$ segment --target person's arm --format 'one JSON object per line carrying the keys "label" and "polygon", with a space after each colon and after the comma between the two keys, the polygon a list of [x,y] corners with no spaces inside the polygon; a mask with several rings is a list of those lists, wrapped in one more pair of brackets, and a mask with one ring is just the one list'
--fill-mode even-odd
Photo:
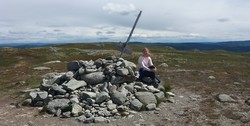
{"label": "person's arm", "polygon": [[149,66],[154,66],[152,61],[151,57],[148,57],[149,61]]}
{"label": "person's arm", "polygon": [[149,70],[155,72],[156,72],[157,69],[153,64],[151,57],[149,57],[149,66],[154,66],[154,68],[152,69]]}

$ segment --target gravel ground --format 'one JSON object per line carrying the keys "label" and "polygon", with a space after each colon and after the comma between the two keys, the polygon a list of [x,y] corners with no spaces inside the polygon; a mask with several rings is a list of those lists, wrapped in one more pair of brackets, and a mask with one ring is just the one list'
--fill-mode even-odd
{"label": "gravel ground", "polygon": [[[164,126],[169,125],[173,126],[202,125],[212,125],[216,126],[223,125],[231,126],[229,125],[250,126],[250,116],[249,110],[241,113],[235,114],[232,118],[222,113],[229,108],[233,109],[242,105],[246,107],[246,109],[250,107],[243,103],[243,101],[238,103],[223,104],[222,107],[215,108],[219,110],[206,110],[212,114],[208,116],[203,110],[205,106],[201,103],[207,102],[209,98],[194,93],[183,88],[175,88],[171,91],[176,95],[173,99],[174,103],[167,102],[163,102],[158,106],[157,110],[149,111],[137,112],[127,117],[123,117],[118,119],[110,119],[110,123],[99,123],[85,124],[78,122],[73,118],[61,118],[46,114],[39,114],[39,108],[31,107],[24,107],[16,108],[16,106],[12,105],[13,101],[11,98],[6,97],[1,99],[0,114],[0,118],[1,126],[64,126],[71,126],[86,125],[93,126],[91,125],[100,126],[156,126]],[[222,104],[220,103],[216,101],[216,104]]]}

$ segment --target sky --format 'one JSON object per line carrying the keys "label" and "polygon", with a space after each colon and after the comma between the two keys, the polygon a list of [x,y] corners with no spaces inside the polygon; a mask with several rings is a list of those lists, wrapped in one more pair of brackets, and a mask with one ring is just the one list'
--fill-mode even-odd
{"label": "sky", "polygon": [[141,9],[142,13],[130,41],[151,42],[214,42],[225,41],[250,40],[250,17],[248,13],[250,12],[250,0],[0,0],[0,43],[22,43],[45,42],[65,42],[69,43],[82,42],[125,42],[131,30],[137,16]]}

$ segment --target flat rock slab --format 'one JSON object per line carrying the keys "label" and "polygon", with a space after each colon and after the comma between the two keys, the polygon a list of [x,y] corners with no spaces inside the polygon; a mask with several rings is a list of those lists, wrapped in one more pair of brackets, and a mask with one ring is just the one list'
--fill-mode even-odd
{"label": "flat rock slab", "polygon": [[82,80],[78,80],[72,79],[68,82],[69,83],[63,84],[63,87],[67,90],[73,91],[79,88],[86,86],[88,84],[84,81]]}
{"label": "flat rock slab", "polygon": [[143,103],[147,105],[152,103],[156,104],[157,102],[156,98],[153,93],[149,92],[136,92],[135,95],[138,100]]}
{"label": "flat rock slab", "polygon": [[226,94],[219,94],[217,97],[220,102],[237,102],[235,100],[228,95]]}
{"label": "flat rock slab", "polygon": [[50,67],[40,66],[38,67],[34,67],[33,70],[50,70],[51,68]]}

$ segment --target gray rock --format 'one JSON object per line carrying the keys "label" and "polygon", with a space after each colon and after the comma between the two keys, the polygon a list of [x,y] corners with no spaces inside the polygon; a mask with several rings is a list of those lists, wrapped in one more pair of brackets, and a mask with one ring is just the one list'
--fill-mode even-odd
{"label": "gray rock", "polygon": [[62,114],[62,118],[70,118],[71,116],[71,112],[67,111],[69,112],[63,112]]}
{"label": "gray rock", "polygon": [[51,86],[51,90],[54,91],[55,95],[62,95],[66,94],[67,91],[63,89],[63,86],[55,86],[57,85],[53,86],[55,85]]}
{"label": "gray rock", "polygon": [[170,103],[175,103],[175,99],[172,97],[170,97],[166,100]]}
{"label": "gray rock", "polygon": [[74,61],[67,63],[67,70],[70,71],[77,71],[80,67],[80,65],[78,61]]}
{"label": "gray rock", "polygon": [[86,110],[85,113],[85,117],[88,118],[92,117],[93,116],[91,112],[89,111],[91,110]]}
{"label": "gray rock", "polygon": [[81,76],[81,79],[85,81],[86,82],[88,83],[86,84],[93,85],[100,83],[103,83],[105,78],[104,74],[102,73],[104,72],[94,72],[96,73],[91,73],[84,75]]}
{"label": "gray rock", "polygon": [[66,90],[73,91],[82,87],[86,86],[87,85],[85,81],[81,80],[79,81],[73,78],[74,79],[72,79],[67,83],[62,85]]}
{"label": "gray rock", "polygon": [[135,72],[134,72],[133,68],[129,67],[125,67],[128,69],[130,75],[135,76]]}
{"label": "gray rock", "polygon": [[167,95],[171,97],[175,97],[175,94],[171,92],[166,92],[166,96]]}
{"label": "gray rock", "polygon": [[72,105],[72,108],[71,112],[73,116],[79,116],[79,113],[82,112],[82,108],[78,103],[77,105],[76,103]]}
{"label": "gray rock", "polygon": [[31,98],[37,100],[36,104],[42,105],[47,104],[44,108],[48,113],[52,113],[60,117],[68,118],[72,116],[76,117],[82,114],[83,115],[75,119],[84,123],[94,123],[109,122],[108,118],[122,118],[122,116],[132,117],[133,115],[129,116],[131,109],[138,111],[142,110],[143,107],[148,110],[152,110],[156,109],[157,100],[160,101],[165,98],[164,93],[158,89],[143,83],[135,81],[139,75],[139,73],[136,69],[136,65],[134,63],[112,56],[105,59],[99,59],[94,62],[92,61],[72,61],[67,64],[67,69],[70,71],[66,73],[50,73],[45,76],[41,85],[40,90],[47,92],[47,96],[36,93],[30,93]]}
{"label": "gray rock", "polygon": [[80,93],[80,98],[86,100],[84,99],[90,98],[95,99],[96,97],[96,93],[93,92],[83,91],[81,92]]}
{"label": "gray rock", "polygon": [[117,67],[121,67],[122,63],[123,62],[119,61],[117,62],[116,62],[115,66]]}
{"label": "gray rock", "polygon": [[125,60],[123,62],[124,67],[127,67],[125,68],[130,67],[133,69],[137,69],[135,68],[137,67],[135,63]]}
{"label": "gray rock", "polygon": [[[94,107],[95,107],[94,103],[97,102],[95,100],[91,98],[87,98],[86,101],[91,105]],[[99,106],[98,103],[97,106]]]}
{"label": "gray rock", "polygon": [[119,76],[112,76],[111,79],[111,83],[114,84],[120,84],[124,82],[123,79],[123,77]]}
{"label": "gray rock", "polygon": [[134,82],[134,85],[139,86],[143,86],[144,85],[143,82]]}
{"label": "gray rock", "polygon": [[41,101],[45,100],[48,96],[48,92],[42,91],[39,91],[35,92],[30,92],[29,94],[32,100],[35,101]]}
{"label": "gray rock", "polygon": [[164,100],[165,96],[164,92],[158,92],[160,93],[156,93],[154,94],[157,100],[160,101]]}
{"label": "gray rock", "polygon": [[97,68],[101,67],[103,63],[104,59],[98,58],[100,59],[98,59],[94,61],[94,66],[95,64]]}
{"label": "gray rock", "polygon": [[70,101],[72,104],[77,103],[78,105],[79,101],[77,97],[72,97],[74,98],[70,98]]}
{"label": "gray rock", "polygon": [[67,71],[69,72],[66,72],[65,76],[67,80],[71,80],[73,78],[74,74],[72,71]]}
{"label": "gray rock", "polygon": [[82,122],[83,123],[86,118],[85,115],[82,115],[78,117],[75,119],[79,122]]}
{"label": "gray rock", "polygon": [[32,105],[32,98],[31,100],[30,98],[25,100],[20,104],[23,106],[28,106]]}
{"label": "gray rock", "polygon": [[130,83],[129,85],[125,85],[125,90],[126,88],[129,92],[134,93],[134,83]]}
{"label": "gray rock", "polygon": [[108,86],[109,88],[109,83],[105,82],[100,86],[100,90],[105,92],[109,93]]}
{"label": "gray rock", "polygon": [[93,62],[91,61],[87,61],[79,60],[80,67],[81,66],[86,67],[90,65],[93,65]]}
{"label": "gray rock", "polygon": [[49,113],[54,113],[55,114],[58,109],[66,109],[64,108],[69,107],[70,100],[68,99],[55,99],[51,101],[50,101],[47,106],[47,109]]}
{"label": "gray rock", "polygon": [[53,61],[49,61],[44,63],[45,64],[52,64],[57,63],[61,63],[61,61],[57,60]]}
{"label": "gray rock", "polygon": [[134,82],[137,78],[136,77],[131,75],[128,75],[123,77],[123,82],[130,83]]}
{"label": "gray rock", "polygon": [[120,69],[118,69],[117,72],[118,75],[123,76],[130,74],[129,73],[128,69],[124,68]]}
{"label": "gray rock", "polygon": [[96,96],[96,103],[99,104],[105,101],[108,101],[110,98],[109,94],[106,92],[99,92],[101,93],[97,93]]}
{"label": "gray rock", "polygon": [[146,104],[147,105],[152,103],[156,104],[157,102],[157,101],[153,93],[149,92],[136,92],[135,95],[138,100],[144,104]]}
{"label": "gray rock", "polygon": [[86,69],[82,67],[78,69],[78,73],[81,75],[82,75],[86,74],[85,70]]}
{"label": "gray rock", "polygon": [[90,73],[97,72],[99,70],[95,68],[94,69],[92,68],[86,68],[85,71],[87,74]]}
{"label": "gray rock", "polygon": [[127,106],[121,105],[117,107],[117,110],[120,112],[124,112],[128,110],[129,108]]}
{"label": "gray rock", "polygon": [[215,79],[215,77],[213,76],[209,76],[208,79]]}
{"label": "gray rock", "polygon": [[149,90],[145,87],[147,86],[141,86],[135,85],[134,88],[139,92],[147,92]]}
{"label": "gray rock", "polygon": [[111,99],[113,102],[114,103],[118,105],[120,105],[124,104],[126,99],[126,95],[123,94],[123,93],[116,91],[111,94]]}
{"label": "gray rock", "polygon": [[156,93],[160,92],[160,90],[155,88],[154,86],[150,85],[151,86],[147,86],[148,91],[153,92],[151,93]]}
{"label": "gray rock", "polygon": [[94,117],[88,117],[90,118],[86,118],[84,121],[84,123],[93,123],[95,119]]}
{"label": "gray rock", "polygon": [[143,105],[138,99],[134,99],[130,104],[130,108],[133,110],[140,111]]}
{"label": "gray rock", "polygon": [[146,105],[146,109],[149,110],[155,110],[156,106],[157,105],[153,103],[151,104]]}
{"label": "gray rock", "polygon": [[237,102],[235,100],[228,95],[226,94],[219,94],[217,97],[220,102]]}
{"label": "gray rock", "polygon": [[107,124],[108,121],[109,120],[103,117],[95,117],[94,119],[94,123],[101,123],[106,122]]}
{"label": "gray rock", "polygon": [[115,104],[108,104],[107,107],[108,110],[111,111],[115,109],[116,109],[117,105]]}
{"label": "gray rock", "polygon": [[168,67],[168,64],[164,63],[162,63],[158,66],[163,67]]}
{"label": "gray rock", "polygon": [[40,66],[38,67],[34,67],[33,70],[50,70],[51,68],[50,67]]}
{"label": "gray rock", "polygon": [[40,84],[40,89],[43,90],[48,91],[51,87],[59,78],[54,78],[52,79],[43,79],[41,85]]}
{"label": "gray rock", "polygon": [[59,117],[61,116],[62,112],[62,110],[60,109],[56,109],[58,110],[54,110],[56,111],[55,115]]}

